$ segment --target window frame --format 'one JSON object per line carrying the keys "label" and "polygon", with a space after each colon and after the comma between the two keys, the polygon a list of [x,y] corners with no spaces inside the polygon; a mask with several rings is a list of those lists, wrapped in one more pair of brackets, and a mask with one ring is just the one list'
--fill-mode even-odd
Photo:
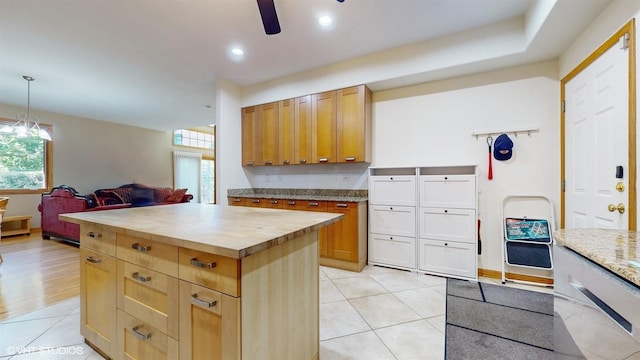
{"label": "window frame", "polygon": [[[50,140],[44,140],[44,169],[45,187],[37,189],[0,189],[0,195],[23,194],[41,194],[46,192],[50,192],[53,187],[53,169],[52,165],[53,155],[53,142]],[[38,126],[48,132],[53,138],[53,125],[49,124],[38,123]],[[14,124],[16,120],[5,118],[0,118],[0,127],[6,124],[10,125]]]}

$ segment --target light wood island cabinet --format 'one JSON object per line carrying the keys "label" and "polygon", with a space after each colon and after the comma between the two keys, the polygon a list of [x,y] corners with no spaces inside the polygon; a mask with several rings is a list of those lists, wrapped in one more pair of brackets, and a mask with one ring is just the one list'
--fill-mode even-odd
{"label": "light wood island cabinet", "polygon": [[290,212],[244,207],[223,207],[207,204],[179,204],[60,215],[61,219],[81,225],[81,333],[91,346],[113,359],[319,359],[319,283],[317,231],[340,219],[340,215],[297,211]]}

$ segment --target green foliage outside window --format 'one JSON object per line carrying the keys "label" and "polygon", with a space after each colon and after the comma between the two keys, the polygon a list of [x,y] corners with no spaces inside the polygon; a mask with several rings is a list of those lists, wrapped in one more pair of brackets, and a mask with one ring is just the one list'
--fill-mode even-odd
{"label": "green foliage outside window", "polygon": [[0,190],[21,189],[41,189],[45,188],[45,145],[46,141],[36,136],[24,137],[20,138],[11,133],[0,133]]}

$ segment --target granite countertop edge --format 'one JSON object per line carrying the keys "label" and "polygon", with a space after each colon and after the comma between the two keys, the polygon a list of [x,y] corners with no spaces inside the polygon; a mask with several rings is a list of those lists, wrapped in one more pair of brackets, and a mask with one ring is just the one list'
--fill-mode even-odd
{"label": "granite countertop edge", "polygon": [[227,197],[250,198],[274,199],[295,200],[337,201],[352,202],[361,202],[368,201],[368,190],[323,189],[276,189],[255,188],[251,189],[229,189],[227,193]]}

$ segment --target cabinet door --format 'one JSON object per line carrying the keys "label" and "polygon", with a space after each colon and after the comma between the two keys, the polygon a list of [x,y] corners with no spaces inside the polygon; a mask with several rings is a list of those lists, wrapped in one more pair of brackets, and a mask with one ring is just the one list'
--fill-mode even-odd
{"label": "cabinet door", "polygon": [[248,166],[259,165],[262,159],[260,153],[262,145],[261,143],[262,139],[260,119],[259,112],[260,112],[259,107],[254,106],[250,107],[242,108],[242,166]]}
{"label": "cabinet door", "polygon": [[278,136],[279,146],[279,156],[280,164],[287,165],[294,163],[295,157],[294,151],[295,147],[295,99],[290,99],[288,100],[283,100],[279,102],[279,132]]}
{"label": "cabinet door", "polygon": [[295,142],[294,160],[296,164],[302,164],[311,163],[312,155],[312,116],[311,95],[296,98],[295,109]]}
{"label": "cabinet door", "polygon": [[[328,212],[328,206],[327,202],[321,201],[298,201],[296,205],[299,210],[309,211]],[[316,232],[318,232],[319,256],[328,257],[328,227],[323,227]]]}
{"label": "cabinet door", "polygon": [[336,115],[337,123],[337,162],[359,162],[370,161],[370,136],[366,135],[371,133],[370,112],[367,108],[371,106],[371,92],[363,85],[342,89],[336,91],[337,101],[337,111]]}
{"label": "cabinet door", "polygon": [[336,90],[312,95],[312,163],[331,163],[336,162]]}
{"label": "cabinet door", "polygon": [[370,234],[369,240],[369,259],[371,262],[401,267],[411,269],[416,269],[416,238],[392,235]]}
{"label": "cabinet door", "polygon": [[278,125],[279,127],[278,102],[260,105],[261,109],[260,116],[261,114],[262,138],[261,144],[262,146],[262,164],[267,165],[279,164],[279,158],[278,154],[279,146],[279,132]]}
{"label": "cabinet door", "polygon": [[475,214],[475,210],[461,209],[435,208],[420,208],[419,212],[420,238],[428,239],[456,241],[474,244],[477,240],[477,223]]}
{"label": "cabinet door", "polygon": [[84,338],[110,357],[115,357],[116,346],[116,259],[106,255],[81,248],[80,253],[81,333]]}
{"label": "cabinet door", "polygon": [[420,207],[442,207],[476,209],[476,188],[475,183],[476,179],[475,175],[422,175],[419,180],[420,184]]}
{"label": "cabinet door", "polygon": [[335,259],[356,262],[359,260],[358,242],[359,238],[358,224],[358,204],[351,202],[329,202],[328,211],[334,213],[340,213],[345,215],[342,220],[328,226],[327,235],[327,257]]}
{"label": "cabinet door", "polygon": [[118,309],[117,316],[117,339],[118,353],[125,359],[139,360],[156,359],[160,360],[164,359],[171,360],[179,358],[179,344],[177,340],[160,331],[152,326]]}
{"label": "cabinet door", "polygon": [[477,258],[475,244],[463,243],[448,241],[430,240],[420,239],[419,256],[420,261],[419,265],[419,269],[423,271],[460,277],[477,279],[477,274],[476,260]]}
{"label": "cabinet door", "polygon": [[369,225],[372,233],[394,235],[412,237],[416,237],[416,222],[415,207],[400,206],[370,205],[370,217]]}
{"label": "cabinet door", "polygon": [[371,176],[369,180],[369,200],[371,204],[415,206],[416,204],[416,176],[402,175],[398,176],[392,175],[394,176]]}
{"label": "cabinet door", "polygon": [[233,297],[181,280],[180,285],[180,360],[196,359],[219,360],[240,359],[240,299]]}

